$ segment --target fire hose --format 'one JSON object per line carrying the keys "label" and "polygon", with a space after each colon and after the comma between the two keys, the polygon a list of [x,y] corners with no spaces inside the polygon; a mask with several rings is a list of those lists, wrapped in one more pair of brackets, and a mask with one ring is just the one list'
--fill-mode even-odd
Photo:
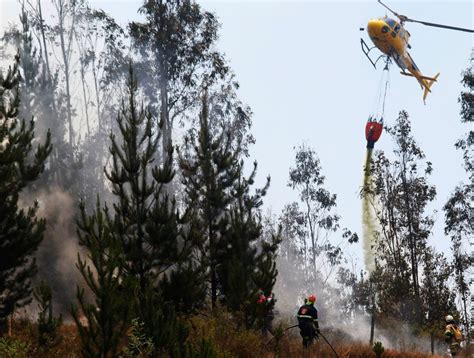
{"label": "fire hose", "polygon": [[[337,358],[340,358],[338,354],[330,343],[324,335],[323,335],[320,330],[318,334],[319,334],[324,340],[329,346],[334,353]],[[285,328],[282,332],[283,335],[287,330],[297,327],[298,327],[298,324]],[[274,335],[266,344],[266,345],[270,343],[275,337]]]}

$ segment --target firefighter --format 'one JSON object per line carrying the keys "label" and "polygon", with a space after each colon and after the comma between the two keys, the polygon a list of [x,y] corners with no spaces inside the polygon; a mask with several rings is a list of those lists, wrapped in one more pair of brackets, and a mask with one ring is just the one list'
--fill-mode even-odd
{"label": "firefighter", "polygon": [[272,323],[274,318],[274,314],[273,309],[276,301],[273,293],[267,296],[265,294],[263,290],[259,290],[258,294],[257,303],[257,314],[261,320],[262,332],[265,336],[268,332],[272,332]]}
{"label": "firefighter", "polygon": [[308,348],[313,342],[313,340],[319,337],[319,333],[318,315],[317,310],[314,306],[316,299],[315,295],[311,295],[305,300],[305,304],[300,307],[297,314],[298,324],[300,330],[300,334],[303,339],[303,347]]}
{"label": "firefighter", "polygon": [[452,357],[455,357],[460,351],[460,345],[463,340],[463,336],[461,331],[459,327],[455,324],[453,316],[447,315],[445,318],[446,322],[446,326],[444,336],[445,334],[445,340],[449,347],[449,351]]}

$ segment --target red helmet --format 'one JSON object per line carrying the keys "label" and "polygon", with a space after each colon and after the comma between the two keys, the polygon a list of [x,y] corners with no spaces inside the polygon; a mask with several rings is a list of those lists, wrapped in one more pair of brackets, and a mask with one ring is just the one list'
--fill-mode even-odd
{"label": "red helmet", "polygon": [[315,303],[316,299],[316,296],[312,294],[309,296],[308,296],[307,300],[312,303]]}

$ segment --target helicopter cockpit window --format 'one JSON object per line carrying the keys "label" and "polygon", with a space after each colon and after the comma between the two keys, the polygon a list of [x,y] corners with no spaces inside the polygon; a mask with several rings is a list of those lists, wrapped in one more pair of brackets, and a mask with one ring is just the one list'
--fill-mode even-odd
{"label": "helicopter cockpit window", "polygon": [[386,19],[385,22],[393,29],[395,26],[396,22],[394,20],[390,19]]}
{"label": "helicopter cockpit window", "polygon": [[384,33],[387,33],[389,31],[389,27],[387,26],[383,26],[381,30],[383,34]]}
{"label": "helicopter cockpit window", "polygon": [[396,24],[395,28],[394,29],[395,33],[398,33],[400,29],[401,28],[399,24]]}

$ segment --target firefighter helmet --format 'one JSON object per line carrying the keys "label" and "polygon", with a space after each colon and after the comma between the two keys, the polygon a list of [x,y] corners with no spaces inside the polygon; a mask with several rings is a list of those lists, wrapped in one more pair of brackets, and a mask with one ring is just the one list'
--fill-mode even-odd
{"label": "firefighter helmet", "polygon": [[307,302],[314,303],[315,303],[316,299],[316,296],[312,294],[310,295],[309,295],[307,299],[309,301]]}
{"label": "firefighter helmet", "polygon": [[449,315],[448,315],[445,317],[446,323],[453,323],[454,321],[454,320],[453,316]]}

